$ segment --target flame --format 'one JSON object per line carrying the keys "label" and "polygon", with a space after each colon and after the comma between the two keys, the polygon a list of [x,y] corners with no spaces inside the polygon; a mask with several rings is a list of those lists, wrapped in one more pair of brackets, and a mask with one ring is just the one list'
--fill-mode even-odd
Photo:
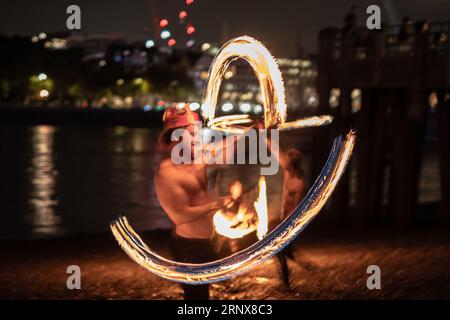
{"label": "flame", "polygon": [[232,239],[236,239],[241,238],[247,235],[256,230],[256,226],[251,221],[253,216],[245,207],[241,205],[238,210],[237,214],[233,214],[225,213],[221,210],[215,213],[213,220],[214,226],[217,233],[228,238]]}
{"label": "flame", "polygon": [[[231,115],[223,116],[212,119],[207,122],[207,126],[214,130],[236,134],[245,134],[247,130],[252,127],[247,126],[243,126],[243,124],[247,124],[255,122],[246,114],[242,115]],[[333,120],[333,116],[327,115],[323,115],[321,116],[315,116],[304,118],[298,119],[294,121],[286,122],[273,126],[281,131],[296,129],[300,129],[313,127],[317,127],[330,124]]]}
{"label": "flame", "polygon": [[230,115],[219,117],[212,119],[207,122],[207,126],[214,130],[216,130],[236,134],[242,134],[246,132],[247,127],[242,126],[242,124],[252,123],[254,120],[250,119],[248,114],[244,114],[242,115]]}
{"label": "flame", "polygon": [[329,124],[333,121],[333,117],[329,115],[324,115],[322,116],[316,116],[300,119],[298,119],[294,121],[282,123],[277,125],[278,130],[287,130],[305,128],[311,127],[315,127]]}
{"label": "flame", "polygon": [[264,123],[266,128],[272,127],[279,123],[284,123],[286,118],[286,108],[284,86],[282,76],[275,59],[270,53],[267,48],[254,38],[247,36],[241,36],[228,41],[220,50],[214,59],[210,68],[207,88],[205,93],[203,114],[206,119],[214,119],[218,96],[223,78],[227,69],[231,62],[239,58],[246,60],[252,67],[258,80],[260,85],[261,95],[264,99]]}
{"label": "flame", "polygon": [[243,192],[243,187],[241,182],[236,179],[230,186],[229,190],[232,198],[234,201],[227,207],[233,209],[234,204],[238,204],[238,209],[237,213],[225,209],[217,211],[213,217],[213,223],[217,233],[231,239],[241,238],[246,235],[256,230],[256,225],[252,223],[253,215],[239,199]]}
{"label": "flame", "polygon": [[278,128],[282,130],[296,129],[326,125],[332,122],[333,117],[328,115],[317,117],[317,116],[286,122],[287,110],[285,99],[284,85],[281,72],[275,59],[263,44],[253,38],[247,36],[243,36],[228,41],[221,49],[215,57],[209,72],[208,84],[205,92],[204,103],[202,109],[203,115],[207,120],[207,126],[214,130],[226,132],[234,134],[244,134],[249,127],[243,125],[255,122],[246,114],[228,115],[215,118],[215,112],[221,85],[224,76],[230,63],[239,58],[246,60],[252,67],[259,81],[261,92],[261,96],[264,97],[264,128]]}
{"label": "flame", "polygon": [[257,200],[253,203],[258,216],[257,235],[258,239],[260,240],[267,234],[268,230],[268,212],[267,203],[266,184],[265,177],[261,176],[258,183],[259,189],[259,194]]}
{"label": "flame", "polygon": [[242,183],[238,180],[236,180],[231,184],[230,189],[230,193],[232,197],[233,200],[236,200],[242,195],[243,189]]}
{"label": "flame", "polygon": [[[266,182],[264,177],[260,177],[258,185],[258,197],[254,204],[255,211],[248,209],[243,203],[239,203],[237,212],[227,211],[225,209],[217,211],[213,218],[213,222],[216,232],[221,235],[231,239],[237,239],[256,231],[258,240],[260,240],[268,233],[268,214],[266,188]],[[230,194],[236,202],[242,194],[242,184],[237,180],[230,185]]]}

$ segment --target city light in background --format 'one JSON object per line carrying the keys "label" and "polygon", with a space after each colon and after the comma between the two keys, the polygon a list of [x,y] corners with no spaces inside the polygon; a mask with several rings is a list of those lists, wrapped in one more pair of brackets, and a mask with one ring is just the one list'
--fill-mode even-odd
{"label": "city light in background", "polygon": [[[183,49],[176,37],[171,31],[169,19],[164,18],[159,21],[160,31],[160,40],[150,37],[144,40],[135,42],[126,42],[109,35],[98,35],[94,38],[77,35],[54,35],[41,32],[29,38],[30,45],[36,46],[46,55],[58,54],[67,55],[81,46],[89,47],[81,58],[78,69],[92,68],[84,83],[73,81],[68,85],[64,73],[54,72],[51,77],[48,72],[39,72],[28,77],[26,96],[22,97],[27,105],[57,105],[63,103],[62,98],[69,99],[74,107],[91,108],[137,108],[143,110],[160,112],[165,108],[181,101],[188,103],[199,103],[208,75],[208,67],[219,48],[219,44],[211,43],[196,43],[194,38],[188,38]],[[219,112],[228,113],[232,111],[262,116],[262,104],[257,81],[248,65],[240,61],[234,61],[224,75],[223,91],[220,98]],[[287,102],[293,111],[302,107],[318,107],[318,98],[315,86],[316,72],[314,61],[297,58],[277,58],[285,81]],[[163,85],[158,83],[164,73],[168,74],[175,72],[166,61],[175,54],[180,64],[184,60],[183,68],[176,72],[175,78]],[[196,33],[194,25],[186,20],[189,16],[186,10],[182,10],[178,14],[187,37]],[[98,79],[89,89],[90,79]],[[200,112],[200,105],[193,104],[195,110]],[[113,76],[113,70],[124,70]],[[46,66],[42,70],[54,67]],[[157,103],[164,100],[165,104]],[[103,82],[102,78],[109,79]]]}
{"label": "city light in background", "polygon": [[[200,101],[208,76],[208,68],[221,43],[197,42],[198,27],[191,13],[198,9],[195,1],[180,1],[176,9],[157,18],[156,29],[149,32],[142,41],[127,41],[112,33],[89,35],[62,33],[54,34],[41,30],[29,36],[29,45],[38,50],[42,50],[42,54],[49,56],[56,54],[69,57],[70,53],[83,47],[84,52],[76,64],[78,70],[91,70],[88,74],[69,79],[59,72],[33,72],[13,81],[15,86],[20,85],[26,87],[20,98],[28,105],[47,105],[70,104],[75,107],[92,108],[136,108],[150,110],[147,106],[157,106],[159,101],[165,101],[164,107],[183,101],[187,102]],[[292,111],[316,110],[320,104],[319,95],[316,88],[317,73],[317,62],[313,56],[300,55],[296,57],[276,57],[285,83],[286,103]],[[232,62],[225,75],[218,110],[225,113],[233,111],[262,115],[259,87],[251,69],[242,60]],[[352,89],[352,112],[357,113],[361,109],[362,93],[357,87]],[[331,109],[339,106],[340,90],[331,88],[328,102]],[[3,95],[7,98],[11,83],[5,82]],[[169,67],[171,59],[176,56],[177,64],[175,68]],[[443,43],[447,41],[443,33],[437,39]],[[132,81],[136,77],[144,80],[139,85]],[[358,59],[366,59],[368,54],[357,54]],[[152,107],[150,111],[163,110],[163,105],[158,108]],[[42,65],[39,69],[44,70],[54,67]],[[173,81],[158,82],[171,76]],[[388,43],[393,43],[394,39],[388,36]],[[431,99],[430,105],[436,105],[435,100]],[[153,69],[160,73],[157,77]],[[408,50],[404,45],[401,50]],[[52,59],[46,60],[51,64]]]}
{"label": "city light in background", "polygon": [[171,35],[170,31],[168,30],[163,30],[161,33],[161,37],[162,39],[166,39],[170,37]]}
{"label": "city light in background", "polygon": [[155,42],[152,40],[147,40],[145,44],[146,48],[151,48],[155,46]]}
{"label": "city light in background", "polygon": [[168,26],[169,23],[167,19],[162,19],[159,24],[161,28],[163,28],[167,26]]}

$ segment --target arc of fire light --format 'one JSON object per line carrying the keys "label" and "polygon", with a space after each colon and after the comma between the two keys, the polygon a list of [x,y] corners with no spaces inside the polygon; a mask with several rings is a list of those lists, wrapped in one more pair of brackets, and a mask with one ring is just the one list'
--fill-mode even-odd
{"label": "arc of fire light", "polygon": [[328,124],[332,122],[333,117],[329,115],[311,117],[300,119],[294,121],[286,122],[287,110],[285,99],[284,84],[281,72],[278,67],[276,60],[262,43],[248,36],[243,36],[231,40],[224,44],[215,57],[209,71],[209,77],[207,87],[205,92],[202,110],[203,115],[207,122],[208,127],[220,131],[237,134],[245,133],[246,127],[241,125],[249,124],[253,121],[248,114],[232,115],[228,115],[216,118],[215,114],[218,97],[223,78],[230,64],[237,59],[241,58],[247,61],[253,69],[259,82],[261,94],[263,98],[264,114],[264,124],[265,128],[277,128],[282,131],[287,130],[319,126]]}
{"label": "arc of fire light", "polygon": [[[111,229],[116,239],[125,252],[136,262],[146,269],[164,278],[179,282],[191,284],[209,283],[224,280],[243,272],[253,267],[257,264],[273,256],[281,250],[299,234],[312,220],[319,212],[328,200],[342,175],[350,158],[355,140],[355,133],[351,131],[344,137],[340,136],[334,139],[333,146],[325,166],[306,196],[292,213],[279,225],[264,238],[251,246],[226,258],[208,263],[201,264],[181,263],[164,258],[151,250],[133,230],[125,217],[120,217],[111,223]],[[333,119],[329,116],[315,117],[297,120],[286,124],[286,110],[282,77],[275,60],[261,43],[252,38],[244,36],[231,40],[224,45],[214,60],[210,73],[210,77],[205,97],[206,107],[203,114],[209,120],[211,125],[223,130],[238,133],[243,129],[241,124],[250,123],[249,118],[235,115],[214,119],[215,108],[222,78],[228,66],[234,59],[241,58],[246,59],[254,69],[259,80],[264,99],[264,105],[265,109],[264,118],[266,128],[278,126],[280,130],[286,130],[327,124]]]}
{"label": "arc of fire light", "polygon": [[120,217],[111,224],[111,229],[118,242],[125,252],[137,263],[146,269],[163,278],[174,281],[190,284],[196,284],[211,283],[228,279],[250,269],[275,255],[293,240],[317,215],[323,207],[333,192],[346,167],[354,146],[355,136],[354,132],[350,131],[345,138],[341,136],[335,138],[330,154],[321,173],[305,197],[289,216],[263,239],[241,251],[223,259],[202,264],[181,263],[164,258],[150,249],[134,231],[125,217]]}
{"label": "arc of fire light", "polygon": [[214,119],[217,102],[222,81],[225,73],[230,64],[237,59],[241,58],[247,61],[253,69],[259,82],[264,109],[264,123],[266,128],[272,127],[279,123],[285,123],[287,109],[285,101],[284,85],[281,72],[275,60],[265,46],[258,41],[248,36],[242,36],[231,40],[224,44],[215,57],[211,65],[209,72],[209,77],[204,99],[203,116],[207,119]]}

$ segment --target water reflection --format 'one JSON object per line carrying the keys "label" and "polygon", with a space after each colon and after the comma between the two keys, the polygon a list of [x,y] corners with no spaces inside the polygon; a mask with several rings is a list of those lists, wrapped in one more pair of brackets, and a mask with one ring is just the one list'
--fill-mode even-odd
{"label": "water reflection", "polygon": [[161,160],[162,155],[158,150],[157,138],[160,133],[154,130],[134,128],[118,127],[114,127],[112,133],[114,138],[109,140],[108,147],[110,154],[110,165],[111,199],[116,205],[113,211],[129,216],[138,224],[138,228],[143,229],[169,228],[171,224],[162,212],[154,190],[153,178],[157,167]]}
{"label": "water reflection", "polygon": [[31,163],[27,169],[31,187],[29,203],[31,206],[31,211],[27,217],[31,223],[32,229],[32,234],[36,236],[49,235],[57,235],[62,233],[61,222],[61,217],[56,215],[55,208],[58,203],[55,192],[57,177],[58,173],[54,165],[54,136],[56,128],[50,126],[42,125],[31,128],[31,141],[32,145],[31,158]]}

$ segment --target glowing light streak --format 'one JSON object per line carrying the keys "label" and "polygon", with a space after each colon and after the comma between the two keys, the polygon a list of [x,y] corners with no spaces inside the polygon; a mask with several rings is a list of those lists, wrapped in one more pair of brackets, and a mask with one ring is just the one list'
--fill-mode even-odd
{"label": "glowing light streak", "polygon": [[315,127],[329,124],[333,121],[333,117],[328,115],[323,115],[325,116],[317,116],[306,118],[295,120],[296,121],[287,122],[277,125],[278,130],[285,130],[298,129],[311,127]]}
{"label": "glowing light streak", "polygon": [[321,173],[305,197],[292,213],[263,239],[243,250],[223,259],[202,264],[182,263],[167,259],[152,251],[133,230],[125,217],[120,217],[111,224],[111,229],[116,239],[125,252],[137,263],[149,271],[165,279],[190,284],[196,284],[211,283],[228,279],[249,270],[257,264],[271,258],[291,242],[317,215],[329,199],[344,171],[349,160],[354,146],[355,138],[354,132],[350,131],[345,138],[341,136],[335,138],[330,154]]}
{"label": "glowing light streak", "polygon": [[230,63],[237,59],[241,58],[247,61],[251,66],[255,72],[260,84],[261,96],[265,98],[263,102],[264,110],[264,119],[266,128],[272,127],[279,123],[284,123],[286,118],[286,108],[284,87],[281,73],[275,60],[269,52],[259,41],[247,36],[242,36],[229,41],[219,50],[212,63],[209,73],[208,83],[204,99],[205,103],[209,106],[204,112],[203,116],[207,119],[213,119],[215,116],[215,111],[220,87],[225,74]]}
{"label": "glowing light streak", "polygon": [[212,129],[224,132],[239,134],[243,134],[249,127],[239,126],[245,124],[253,123],[253,120],[249,118],[249,114],[243,114],[239,115],[229,115],[215,118],[208,121],[207,126]]}
{"label": "glowing light streak", "polygon": [[262,175],[259,179],[258,187],[259,185],[259,192],[258,199],[255,201],[254,206],[257,213],[258,218],[257,227],[257,237],[260,241],[267,234],[268,230],[268,209],[267,204],[266,183],[265,179]]}

